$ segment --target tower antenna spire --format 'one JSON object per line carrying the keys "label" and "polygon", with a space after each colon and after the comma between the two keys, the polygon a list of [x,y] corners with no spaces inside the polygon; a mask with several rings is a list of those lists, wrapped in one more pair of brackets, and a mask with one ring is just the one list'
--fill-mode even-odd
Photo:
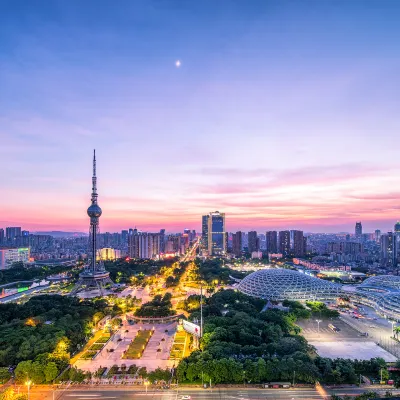
{"label": "tower antenna spire", "polygon": [[91,204],[87,210],[87,213],[90,219],[89,241],[88,256],[88,261],[83,272],[81,273],[78,281],[74,289],[70,293],[70,295],[75,295],[81,288],[95,288],[100,290],[100,294],[103,295],[105,286],[108,285],[112,286],[114,285],[109,276],[109,273],[105,269],[101,258],[98,263],[98,247],[97,236],[99,232],[99,219],[102,215],[102,211],[98,203],[96,168],[96,155],[94,149],[93,154],[93,170],[92,183]]}
{"label": "tower antenna spire", "polygon": [[93,167],[92,186],[92,196],[91,198],[92,204],[97,204],[97,196],[98,198],[97,190],[97,186],[96,167],[96,159],[95,150],[94,148],[93,159]]}

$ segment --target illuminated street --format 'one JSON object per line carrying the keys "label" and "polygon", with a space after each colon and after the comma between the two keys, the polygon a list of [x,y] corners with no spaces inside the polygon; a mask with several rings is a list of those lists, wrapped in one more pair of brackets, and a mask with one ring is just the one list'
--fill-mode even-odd
{"label": "illuminated street", "polygon": [[[134,399],[166,399],[171,400],[176,399],[181,400],[183,396],[190,396],[191,400],[229,399],[233,400],[260,399],[282,400],[303,399],[328,400],[332,394],[354,396],[365,392],[371,390],[383,395],[389,390],[394,394],[400,394],[400,390],[387,388],[367,387],[361,388],[355,387],[335,389],[321,388],[270,389],[252,388],[217,388],[210,389],[192,388],[162,391],[149,388],[147,392],[142,388],[135,389],[130,387],[124,388],[111,388],[92,388],[71,388],[67,390],[57,390],[54,394],[54,400],[85,400],[94,399],[98,400],[107,399],[119,399],[123,400]],[[36,391],[34,389],[31,393],[31,400],[53,400],[53,391],[49,390]]]}

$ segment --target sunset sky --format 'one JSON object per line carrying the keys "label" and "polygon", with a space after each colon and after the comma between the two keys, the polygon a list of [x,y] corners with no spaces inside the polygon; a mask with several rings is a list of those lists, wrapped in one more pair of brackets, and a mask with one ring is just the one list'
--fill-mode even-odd
{"label": "sunset sky", "polygon": [[194,1],[108,0],[3,1],[0,17],[0,227],[17,225],[29,230],[88,230],[86,210],[90,203],[92,151],[97,148],[99,203],[104,211],[100,221],[101,231],[116,231],[136,226],[140,229],[178,231],[184,228],[200,229],[201,215],[216,210],[226,213],[227,230],[303,229],[308,232],[353,231],[355,222],[361,219],[365,231],[390,230],[400,216],[400,1],[363,1],[209,0]]}

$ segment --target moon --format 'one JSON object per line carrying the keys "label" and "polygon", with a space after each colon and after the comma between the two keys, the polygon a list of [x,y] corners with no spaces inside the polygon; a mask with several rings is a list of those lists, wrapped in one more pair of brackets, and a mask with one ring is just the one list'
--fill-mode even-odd
{"label": "moon", "polygon": [[175,65],[178,69],[181,65],[181,62],[182,61],[178,60],[175,62]]}

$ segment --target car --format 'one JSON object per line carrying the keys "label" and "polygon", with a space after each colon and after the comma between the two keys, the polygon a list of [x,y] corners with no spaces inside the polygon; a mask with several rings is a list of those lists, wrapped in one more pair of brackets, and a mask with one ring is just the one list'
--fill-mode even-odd
{"label": "car", "polygon": [[181,400],[190,400],[191,398],[191,396],[189,395],[183,395],[181,398]]}

